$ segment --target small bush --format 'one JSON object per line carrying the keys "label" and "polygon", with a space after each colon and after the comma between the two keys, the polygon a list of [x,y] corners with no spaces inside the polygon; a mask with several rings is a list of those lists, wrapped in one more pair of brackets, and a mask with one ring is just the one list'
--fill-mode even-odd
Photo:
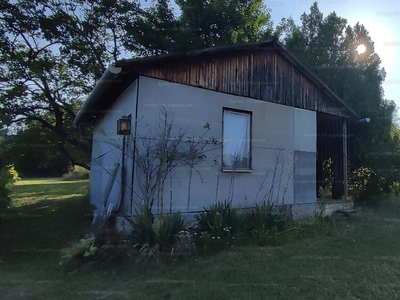
{"label": "small bush", "polygon": [[15,170],[14,165],[8,165],[0,171],[0,186],[3,186],[8,187],[21,179],[19,176],[17,171]]}
{"label": "small bush", "polygon": [[79,180],[88,179],[89,177],[90,171],[80,166],[73,166],[68,173],[67,173],[62,176],[63,180],[71,181],[75,180]]}
{"label": "small bush", "polygon": [[71,247],[63,249],[61,258],[60,265],[64,265],[68,269],[70,269],[84,263],[88,262],[92,258],[93,258],[98,248],[95,245],[96,237],[92,235],[92,236],[80,239],[77,243],[73,244]]}
{"label": "small bush", "polygon": [[131,223],[133,230],[129,237],[138,253],[147,257],[147,258],[156,257],[167,254],[173,254],[179,251],[180,246],[179,243],[184,234],[185,230],[187,229],[184,225],[184,221],[182,218],[180,213],[176,213],[167,215],[154,216],[148,207],[143,205],[138,212],[137,210],[135,215],[126,219]]}
{"label": "small bush", "polygon": [[72,270],[80,266],[90,262],[103,263],[105,262],[118,263],[125,261],[128,257],[127,245],[127,241],[121,238],[121,236],[112,228],[106,228],[104,227],[86,237],[81,239],[70,247],[63,250],[60,264],[63,265],[66,270]]}
{"label": "small bush", "polygon": [[321,186],[320,186],[318,190],[318,196],[321,200],[325,200],[330,198],[332,197],[332,193],[330,188],[327,185],[325,188]]}
{"label": "small bush", "polygon": [[210,253],[217,252],[228,246],[232,246],[238,242],[238,238],[245,232],[245,226],[248,215],[242,208],[232,208],[231,202],[219,202],[210,206],[208,209],[204,208],[205,212],[200,213],[196,218],[198,223],[193,234],[194,236],[194,241],[198,249],[202,252]]}
{"label": "small bush", "polygon": [[239,233],[244,231],[247,216],[245,212],[240,208],[231,208],[231,202],[219,202],[212,205],[208,208],[204,208],[205,212],[200,213],[196,218],[198,220],[198,224],[201,230],[208,233],[213,237],[218,239],[231,238]]}
{"label": "small bush", "polygon": [[360,167],[349,174],[349,190],[350,194],[354,201],[358,205],[366,205],[368,206],[379,207],[381,203],[385,200],[388,194],[393,191],[394,183],[390,183],[385,177],[370,168]]}
{"label": "small bush", "polygon": [[10,205],[10,201],[11,201],[9,197],[10,192],[9,187],[16,182],[21,179],[18,175],[18,173],[15,169],[13,165],[7,165],[1,170],[0,175],[0,209],[4,209],[6,208]]}

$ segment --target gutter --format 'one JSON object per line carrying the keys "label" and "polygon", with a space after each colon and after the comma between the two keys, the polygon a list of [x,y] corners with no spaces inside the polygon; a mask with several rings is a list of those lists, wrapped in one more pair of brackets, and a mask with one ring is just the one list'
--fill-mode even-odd
{"label": "gutter", "polygon": [[119,75],[123,67],[116,67],[110,64],[109,66],[102,76],[96,84],[94,88],[85,101],[75,117],[73,124],[76,127],[83,122],[86,117],[93,115],[96,109],[92,108],[96,103],[99,97],[108,89],[115,78]]}

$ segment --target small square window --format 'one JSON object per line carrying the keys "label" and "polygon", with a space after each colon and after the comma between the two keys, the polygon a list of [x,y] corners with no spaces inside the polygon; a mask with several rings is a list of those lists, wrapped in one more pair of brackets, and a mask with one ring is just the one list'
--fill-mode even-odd
{"label": "small square window", "polygon": [[250,142],[251,130],[251,113],[226,109],[224,109],[223,114],[223,160],[222,164],[223,170],[229,171],[244,170],[251,170],[251,146]]}

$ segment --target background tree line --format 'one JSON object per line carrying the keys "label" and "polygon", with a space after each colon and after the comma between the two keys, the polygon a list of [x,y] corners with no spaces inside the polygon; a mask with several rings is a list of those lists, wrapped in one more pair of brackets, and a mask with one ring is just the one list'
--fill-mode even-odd
{"label": "background tree line", "polygon": [[[174,14],[170,0],[155,0],[145,9],[139,1],[117,0],[0,0],[0,92],[0,126],[12,129],[8,134],[14,134],[2,140],[1,155],[3,161],[15,164],[17,170],[26,175],[62,175],[70,163],[89,168],[91,147],[91,128],[87,126],[73,127],[72,122],[80,106],[110,63],[120,59],[185,51],[223,45],[263,40],[277,34],[287,48],[324,81],[340,97],[361,116],[370,117],[372,121],[368,126],[351,126],[352,134],[350,146],[352,181],[363,194],[388,192],[400,181],[397,173],[399,144],[399,130],[393,119],[396,108],[394,103],[385,99],[382,88],[385,72],[380,66],[380,59],[366,28],[361,24],[350,27],[346,20],[333,13],[324,17],[315,2],[300,18],[301,22],[298,26],[292,18],[284,19],[274,28],[271,19],[271,10],[260,0],[213,0],[209,1],[187,0],[175,0],[174,4],[179,8],[179,15]],[[367,45],[367,52],[358,55],[354,48],[360,44]]]}

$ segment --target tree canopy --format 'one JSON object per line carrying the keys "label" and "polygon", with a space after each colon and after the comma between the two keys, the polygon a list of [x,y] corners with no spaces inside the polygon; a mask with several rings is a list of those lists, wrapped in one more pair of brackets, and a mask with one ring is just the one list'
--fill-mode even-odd
{"label": "tree canopy", "polygon": [[[79,132],[73,129],[71,122],[75,116],[77,108],[91,90],[104,71],[106,63],[117,58],[121,51],[119,41],[122,36],[120,24],[115,18],[129,15],[129,11],[136,8],[135,4],[128,1],[118,1],[116,6],[111,5],[110,1],[64,1],[24,0],[14,1],[0,0],[0,45],[2,49],[0,56],[0,118],[3,125],[19,124],[35,120],[44,128],[53,132],[66,142],[60,145],[63,153],[68,154],[72,163],[87,167],[90,155],[90,139],[85,127],[81,127]],[[66,143],[84,151],[87,155],[86,160],[78,160],[68,153]],[[116,9],[121,9],[120,15],[115,16],[112,12]],[[127,8],[127,13],[122,14],[122,8]]]}
{"label": "tree canopy", "polygon": [[[109,64],[119,59],[189,50],[211,46],[229,44],[261,39],[272,32],[269,11],[260,0],[242,1],[226,1],[222,0],[208,1],[176,0],[177,5],[181,8],[181,16],[175,16],[168,0],[158,0],[153,2],[151,8],[141,8],[139,1],[119,0],[114,1],[106,0],[0,0],[0,84],[0,125],[4,127],[13,124],[23,125],[33,121],[47,131],[53,132],[63,143],[53,141],[72,163],[89,168],[91,141],[91,127],[81,126],[77,129],[73,128],[71,123],[80,105],[88,95]],[[86,158],[71,151],[71,147],[77,148],[86,153]]]}

